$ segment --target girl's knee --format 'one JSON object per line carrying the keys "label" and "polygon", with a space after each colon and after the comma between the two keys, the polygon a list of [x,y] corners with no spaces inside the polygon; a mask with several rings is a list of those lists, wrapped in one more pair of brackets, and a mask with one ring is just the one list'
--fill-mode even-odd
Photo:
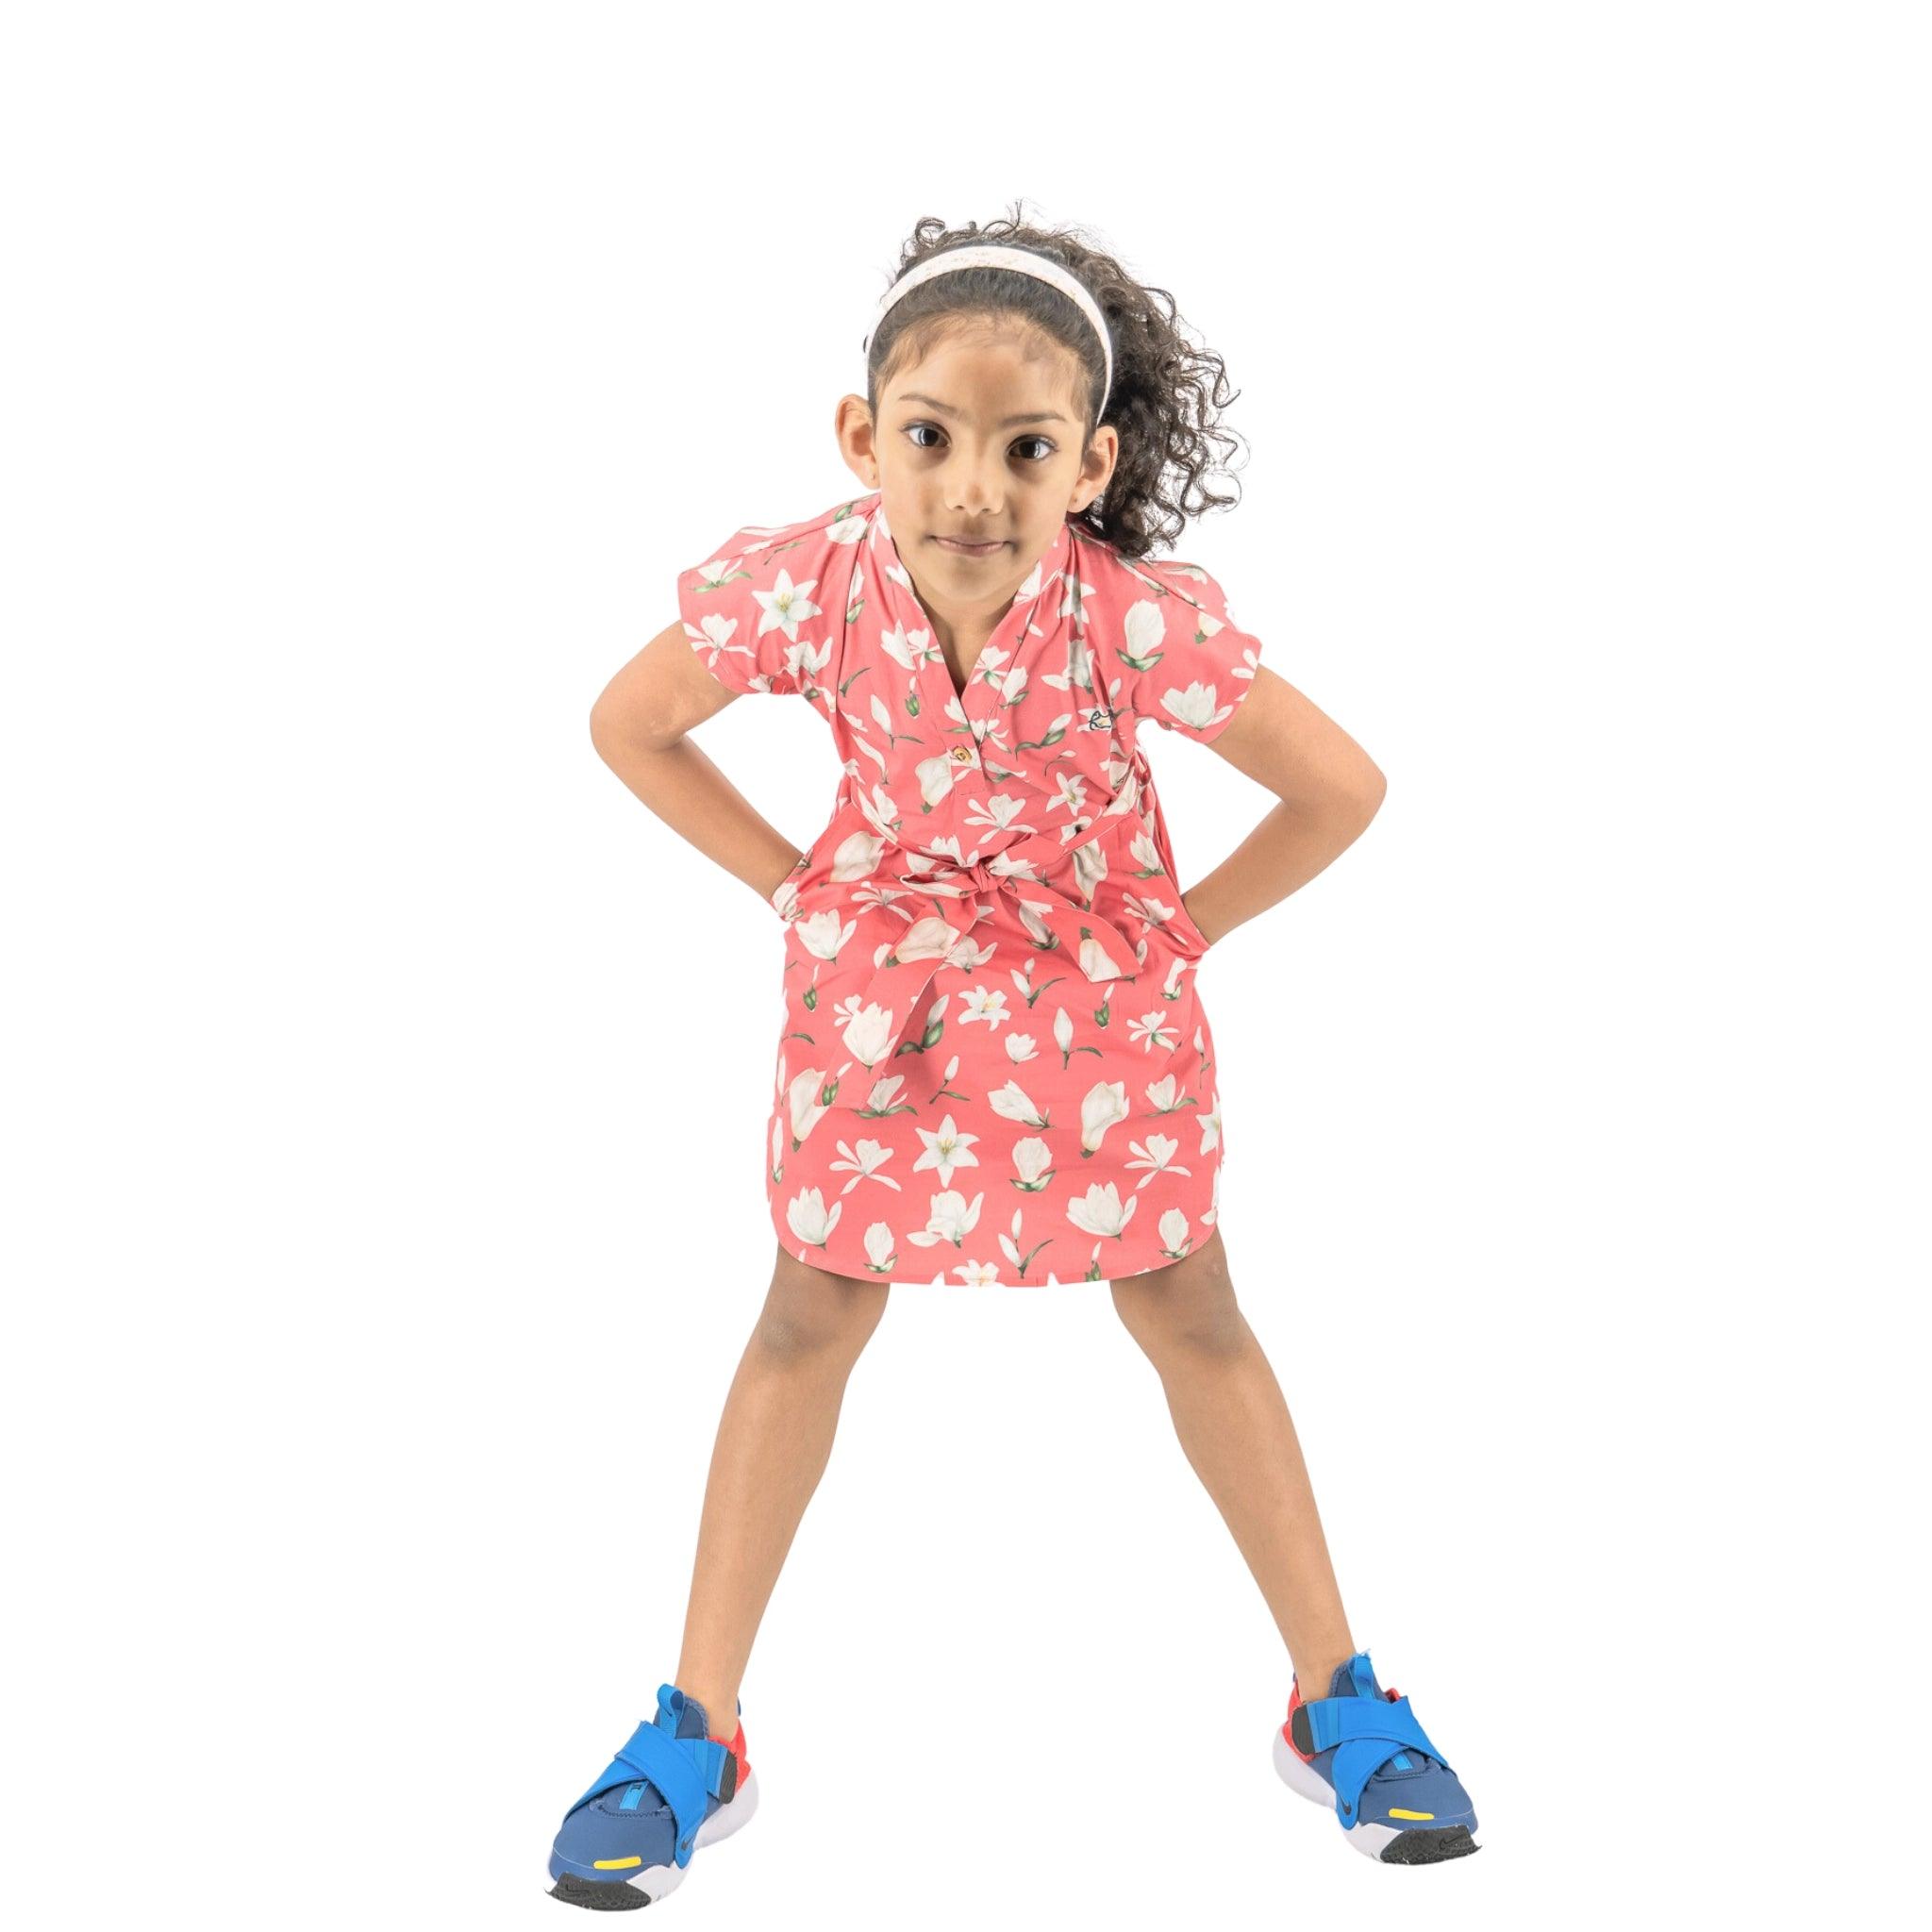
{"label": "girl's knee", "polygon": [[1136,1341],[1152,1357],[1177,1347],[1219,1355],[1235,1352],[1245,1344],[1250,1333],[1234,1291],[1218,1232],[1209,1241],[1178,1261],[1110,1284],[1116,1311]]}
{"label": "girl's knee", "polygon": [[779,1359],[802,1359],[831,1352],[856,1356],[869,1339],[882,1316],[890,1291],[889,1282],[858,1279],[812,1267],[780,1248],[763,1309],[755,1330],[755,1339],[765,1351]]}

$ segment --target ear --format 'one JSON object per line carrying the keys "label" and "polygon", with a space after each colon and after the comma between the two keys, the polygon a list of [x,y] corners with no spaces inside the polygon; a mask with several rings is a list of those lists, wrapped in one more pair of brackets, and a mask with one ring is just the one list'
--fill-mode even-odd
{"label": "ear", "polygon": [[856,476],[871,491],[880,488],[876,445],[876,428],[863,396],[848,393],[841,398],[835,409],[834,433],[843,460]]}
{"label": "ear", "polygon": [[1103,493],[1114,471],[1119,453],[1119,435],[1113,425],[1104,425],[1096,428],[1088,445],[1069,509],[1072,514],[1083,510]]}

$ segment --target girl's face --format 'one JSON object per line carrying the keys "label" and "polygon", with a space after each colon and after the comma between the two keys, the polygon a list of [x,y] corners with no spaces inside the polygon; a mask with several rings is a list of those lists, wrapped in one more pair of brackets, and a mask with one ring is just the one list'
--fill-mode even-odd
{"label": "girl's face", "polygon": [[[1098,497],[1111,473],[1119,447],[1116,430],[1106,425],[1082,447],[1079,366],[1071,352],[1034,330],[995,324],[949,338],[918,363],[895,372],[881,393],[877,422],[871,421],[862,396],[846,396],[839,406],[838,433],[848,464],[880,497],[895,546],[929,612],[972,622],[1003,611],[1069,517]],[[949,546],[945,538],[971,539],[993,546],[977,554]]]}

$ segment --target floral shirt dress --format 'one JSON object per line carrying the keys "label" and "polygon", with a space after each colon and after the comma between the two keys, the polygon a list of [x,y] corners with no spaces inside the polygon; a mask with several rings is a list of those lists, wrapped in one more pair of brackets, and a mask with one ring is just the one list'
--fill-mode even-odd
{"label": "floral shirt dress", "polygon": [[784,925],[783,1018],[765,1145],[770,1214],[781,1246],[809,1264],[855,1278],[1013,1287],[1122,1278],[1168,1265],[1207,1239],[1217,1219],[1223,1143],[1211,1031],[1194,982],[1208,942],[1182,908],[1169,833],[1137,728],[1145,720],[1207,742],[1224,729],[1252,685],[1260,646],[1232,622],[1220,586],[1199,566],[1172,560],[1131,563],[1082,527],[1065,523],[958,689],[873,493],[789,526],[741,528],[679,580],[680,612],[692,647],[731,691],[801,695],[830,726],[844,768],[830,819],[771,900]]}

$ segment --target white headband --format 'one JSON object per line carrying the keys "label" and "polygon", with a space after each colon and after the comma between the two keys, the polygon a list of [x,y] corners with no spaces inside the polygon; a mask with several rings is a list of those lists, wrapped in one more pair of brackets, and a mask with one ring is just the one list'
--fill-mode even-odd
{"label": "white headband", "polygon": [[866,352],[881,320],[902,296],[934,276],[968,267],[982,266],[1005,268],[1032,276],[1058,289],[1080,308],[1099,338],[1103,349],[1104,381],[1096,423],[1103,412],[1111,389],[1112,345],[1107,325],[1097,303],[1078,279],[1058,263],[1032,250],[1006,244],[971,244],[941,251],[910,268],[882,295],[873,325],[861,345]]}

